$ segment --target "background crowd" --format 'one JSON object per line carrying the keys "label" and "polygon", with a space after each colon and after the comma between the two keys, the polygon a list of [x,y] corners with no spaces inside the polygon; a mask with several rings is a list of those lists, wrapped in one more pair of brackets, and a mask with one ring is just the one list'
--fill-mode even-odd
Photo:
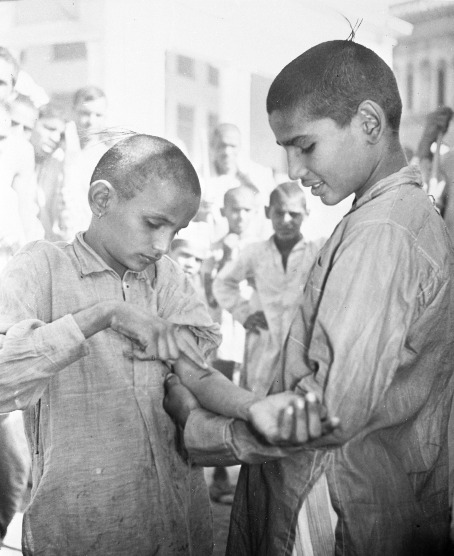
{"label": "background crowd", "polygon": [[[309,211],[300,185],[274,173],[271,169],[249,161],[240,163],[241,130],[233,123],[221,123],[207,140],[209,147],[209,167],[200,169],[202,199],[197,217],[174,240],[169,255],[183,268],[210,309],[212,318],[221,325],[223,340],[211,363],[230,379],[259,394],[268,392],[273,369],[297,307],[309,271],[324,240],[311,241],[305,239],[302,228]],[[87,229],[92,216],[87,200],[90,178],[97,163],[110,146],[131,132],[115,128],[106,129],[108,100],[102,90],[94,86],[83,87],[74,93],[70,114],[51,102],[39,106],[16,88],[20,67],[7,48],[0,48],[0,269],[28,242],[43,239],[54,241],[72,241],[76,232]],[[454,237],[454,195],[450,195],[454,182],[454,165],[451,151],[440,158],[437,149],[431,148],[447,132],[453,111],[445,106],[429,115],[417,152],[408,162],[420,165],[425,175],[426,189],[433,196]],[[25,487],[28,464],[20,418],[2,416],[3,427],[10,426],[17,452],[14,456],[21,472],[12,478],[21,492]],[[234,489],[224,468],[216,468],[210,490],[212,501],[231,503]],[[0,498],[0,536],[4,536],[8,522],[17,507],[13,501],[3,516]]]}

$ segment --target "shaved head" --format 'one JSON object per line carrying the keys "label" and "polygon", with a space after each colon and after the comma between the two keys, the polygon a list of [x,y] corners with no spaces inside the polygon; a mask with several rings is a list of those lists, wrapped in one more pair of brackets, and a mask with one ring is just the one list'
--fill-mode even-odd
{"label": "shaved head", "polygon": [[304,192],[298,182],[290,181],[279,184],[271,193],[270,196],[269,205],[270,207],[275,204],[286,198],[301,198],[301,205],[306,211],[306,198]]}
{"label": "shaved head", "polygon": [[198,177],[191,163],[181,150],[172,143],[160,137],[142,134],[134,134],[118,142],[105,153],[98,163],[91,178],[91,183],[100,180],[107,180],[118,193],[120,197],[126,200],[133,198],[138,191],[143,191],[146,186],[152,183],[162,184],[170,181],[177,187],[188,192],[200,198],[200,186]]}

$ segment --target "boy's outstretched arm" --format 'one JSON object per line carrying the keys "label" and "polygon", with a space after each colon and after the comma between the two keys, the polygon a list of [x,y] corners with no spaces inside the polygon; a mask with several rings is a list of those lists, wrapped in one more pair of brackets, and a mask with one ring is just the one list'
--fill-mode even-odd
{"label": "boy's outstretched arm", "polygon": [[[254,429],[266,442],[282,447],[299,446],[330,432],[340,424],[336,418],[328,419],[326,413],[313,394],[309,393],[304,396],[297,395],[292,392],[284,392],[279,394],[271,395],[250,405],[247,420]],[[192,410],[200,409],[200,404],[193,394],[184,386],[176,375],[170,373],[166,379],[166,396],[164,402],[165,409],[183,428]],[[264,446],[264,454],[267,458],[271,455],[267,446]]]}

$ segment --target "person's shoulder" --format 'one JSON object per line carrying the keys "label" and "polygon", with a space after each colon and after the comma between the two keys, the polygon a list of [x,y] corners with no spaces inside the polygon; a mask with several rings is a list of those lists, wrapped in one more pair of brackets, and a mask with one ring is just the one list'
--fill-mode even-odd
{"label": "person's shoulder", "polygon": [[4,152],[10,159],[15,161],[18,165],[22,165],[30,160],[34,160],[34,151],[33,147],[30,142],[20,136],[10,135],[5,140],[4,148]]}

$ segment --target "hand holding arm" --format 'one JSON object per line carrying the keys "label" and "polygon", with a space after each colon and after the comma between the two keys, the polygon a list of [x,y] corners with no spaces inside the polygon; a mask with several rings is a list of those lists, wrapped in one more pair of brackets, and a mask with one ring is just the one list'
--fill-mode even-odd
{"label": "hand holding arm", "polygon": [[165,361],[173,361],[177,359],[183,354],[196,365],[202,368],[206,367],[204,359],[194,342],[192,344],[185,335],[179,333],[179,327],[132,304],[124,302],[104,302],[83,310],[74,315],[76,321],[85,337],[89,337],[96,333],[109,327],[132,341],[136,345],[126,355],[142,360],[159,359]]}
{"label": "hand holding arm", "polygon": [[452,109],[446,106],[442,106],[435,111],[428,114],[426,121],[426,125],[417,150],[418,159],[424,159],[432,157],[430,150],[431,145],[436,141],[439,134],[443,135],[447,132],[453,113]]}

